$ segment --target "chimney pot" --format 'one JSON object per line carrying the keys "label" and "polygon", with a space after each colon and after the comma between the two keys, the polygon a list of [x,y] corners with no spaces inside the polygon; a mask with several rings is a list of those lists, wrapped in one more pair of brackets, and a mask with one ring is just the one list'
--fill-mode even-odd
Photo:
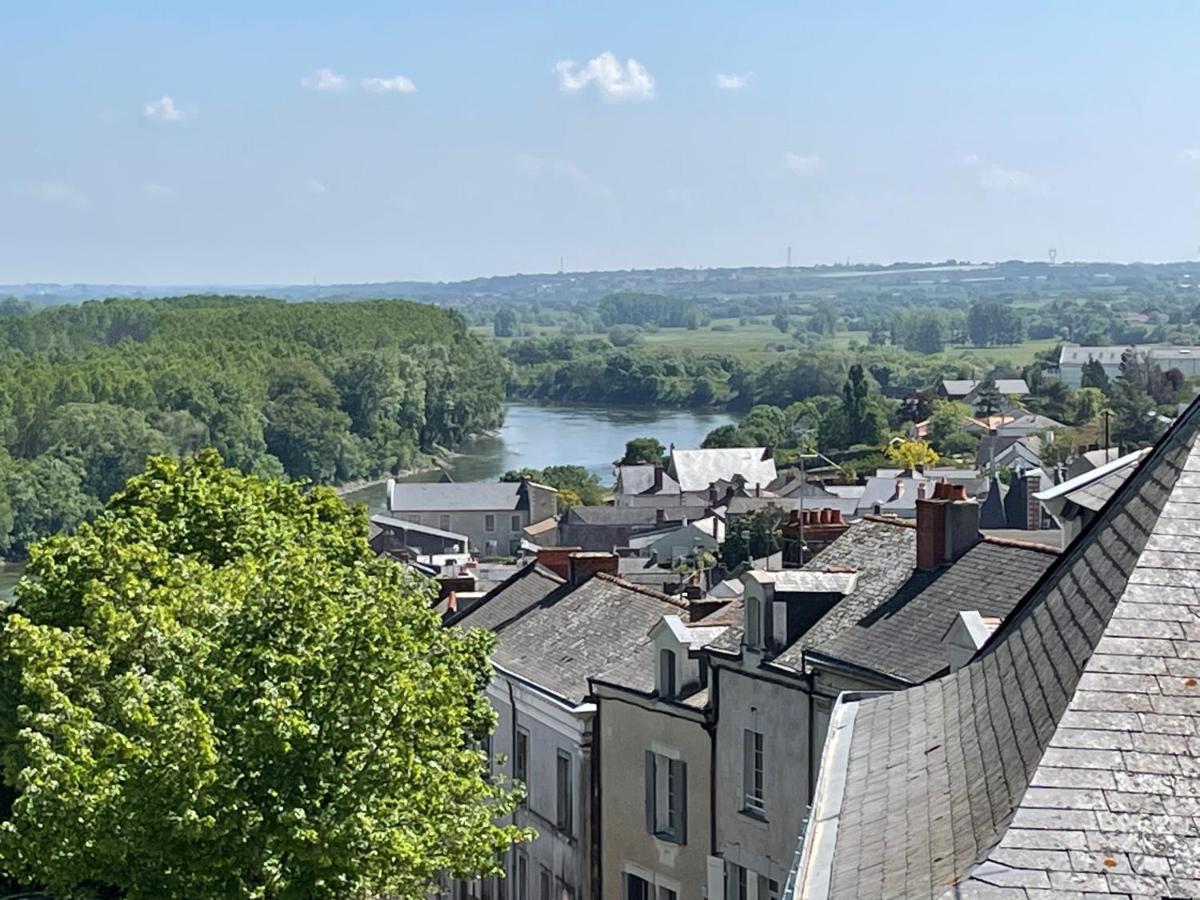
{"label": "chimney pot", "polygon": [[[924,499],[926,495],[926,482],[919,482],[917,486],[918,492],[918,499]],[[935,491],[936,494],[936,488]]]}

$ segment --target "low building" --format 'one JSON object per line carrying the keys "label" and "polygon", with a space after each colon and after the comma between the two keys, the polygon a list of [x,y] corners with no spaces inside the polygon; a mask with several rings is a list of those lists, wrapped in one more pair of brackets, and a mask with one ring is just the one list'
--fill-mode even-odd
{"label": "low building", "polygon": [[558,529],[558,545],[573,546],[592,551],[602,551],[628,547],[633,536],[680,526],[694,519],[703,518],[708,512],[705,506],[674,507],[670,510],[645,506],[577,506],[569,508],[560,519]]}
{"label": "low building", "polygon": [[426,563],[439,565],[452,561],[467,561],[470,557],[469,536],[462,534],[443,530],[429,526],[381,515],[372,515],[369,520],[369,544],[377,554],[405,560],[411,559]]}
{"label": "low building", "polygon": [[604,897],[673,900],[702,897],[707,886],[711,841],[711,750],[707,667],[701,649],[731,624],[724,608],[693,624],[679,614],[666,615],[651,629],[634,653],[590,681],[597,706],[599,745],[599,860]]}
{"label": "low building", "polygon": [[494,674],[487,693],[498,715],[498,725],[490,745],[494,775],[525,784],[528,799],[513,814],[513,822],[538,830],[537,839],[512,849],[504,861],[507,879],[491,884],[461,884],[458,889],[467,895],[488,900],[510,893],[512,897],[596,900],[602,896],[595,848],[598,844],[595,769],[595,713],[588,679],[632,658],[664,615],[688,615],[686,603],[616,578],[617,558],[611,553],[590,553],[561,548],[539,553],[540,562],[527,565],[461,617],[450,619],[455,626],[484,628],[496,634],[492,658]]}
{"label": "low building", "polygon": [[770,447],[753,448],[671,449],[667,474],[678,484],[681,491],[692,498],[690,502],[709,503],[709,488],[715,483],[724,482],[732,484],[736,481],[745,485],[747,490],[762,489],[776,481],[778,474]]}
{"label": "low building", "polygon": [[[939,387],[938,393],[941,397],[973,405],[977,402],[980,392],[987,383],[987,380],[944,380]],[[1000,378],[993,381],[997,391],[1005,398],[1015,397],[1019,399],[1027,397],[1030,392],[1027,384],[1023,378]]]}
{"label": "low building", "polygon": [[394,518],[467,536],[476,554],[481,557],[516,555],[520,550],[524,529],[556,514],[557,490],[525,479],[514,482],[440,482],[432,483],[387,481],[387,507]]}
{"label": "low building", "polygon": [[[1200,705],[1194,695],[1200,676],[1200,567],[1189,543],[1200,528],[1200,404],[1194,404],[1115,489],[1068,549],[1035,584],[1011,597],[1012,610],[973,658],[952,672],[904,691],[880,694],[843,693],[835,708],[812,809],[787,889],[788,900],[900,896],[962,900],[1047,897],[1200,897],[1200,831],[1195,816],[1200,789]],[[796,791],[793,802],[807,805],[809,797]]]}
{"label": "low building", "polygon": [[662,465],[638,464],[634,465],[617,465],[616,470],[616,478],[613,495],[613,505],[620,507],[634,507],[665,508],[682,505],[683,501],[679,483],[667,473]]}
{"label": "low building", "polygon": [[695,557],[703,552],[714,553],[725,540],[726,526],[724,520],[713,513],[702,518],[682,522],[677,525],[635,535],[629,539],[627,546],[639,556],[653,558],[662,562],[672,564]]}
{"label": "low building", "polygon": [[[1073,388],[1080,388],[1083,368],[1090,360],[1099,362],[1110,380],[1118,377],[1121,373],[1121,360],[1124,353],[1130,349],[1128,345],[1112,346],[1088,346],[1064,345],[1061,350],[1056,369],[1046,373]],[[1200,346],[1148,345],[1138,345],[1133,348],[1164,370],[1179,369],[1186,378],[1200,375]]]}

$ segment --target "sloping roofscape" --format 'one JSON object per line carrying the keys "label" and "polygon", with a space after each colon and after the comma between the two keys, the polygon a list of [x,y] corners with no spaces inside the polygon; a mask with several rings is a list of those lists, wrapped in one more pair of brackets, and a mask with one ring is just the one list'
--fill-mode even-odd
{"label": "sloping roofscape", "polygon": [[976,658],[956,672],[903,691],[874,695],[844,695],[835,708],[810,821],[786,895],[807,898],[871,898],[1200,897],[1200,546],[1200,404],[1198,400],[1186,411],[1060,558],[1047,570]]}

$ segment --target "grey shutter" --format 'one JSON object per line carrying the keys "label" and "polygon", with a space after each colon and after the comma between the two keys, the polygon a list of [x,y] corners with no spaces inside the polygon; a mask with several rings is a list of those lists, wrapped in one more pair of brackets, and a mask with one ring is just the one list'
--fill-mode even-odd
{"label": "grey shutter", "polygon": [[679,793],[677,801],[678,821],[675,831],[675,837],[678,843],[684,846],[687,842],[688,800],[687,771],[687,763],[681,760],[673,760],[671,764],[676,768],[675,782]]}
{"label": "grey shutter", "polygon": [[648,749],[645,753],[645,806],[646,826],[648,833],[653,835],[655,831],[655,804],[656,790],[655,767],[655,754]]}

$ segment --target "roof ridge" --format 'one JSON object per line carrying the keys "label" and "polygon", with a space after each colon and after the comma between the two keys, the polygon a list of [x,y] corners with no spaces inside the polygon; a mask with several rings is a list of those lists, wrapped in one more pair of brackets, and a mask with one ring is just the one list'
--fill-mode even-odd
{"label": "roof ridge", "polygon": [[984,533],[980,541],[997,545],[1033,551],[1055,556],[1060,554],[1061,550],[1050,545],[1037,542],[989,535]]}
{"label": "roof ridge", "polygon": [[867,521],[904,528],[916,529],[915,522],[890,517],[868,514],[860,517],[860,521]]}
{"label": "roof ridge", "polygon": [[689,609],[689,605],[658,591],[630,582],[624,579],[605,572],[596,572],[594,576],[613,583],[630,590],[668,603],[685,610]]}

